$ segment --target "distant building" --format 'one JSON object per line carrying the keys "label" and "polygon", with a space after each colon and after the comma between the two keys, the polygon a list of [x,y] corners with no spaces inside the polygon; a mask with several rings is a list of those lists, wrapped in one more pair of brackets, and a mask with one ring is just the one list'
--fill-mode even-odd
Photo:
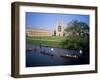
{"label": "distant building", "polygon": [[52,33],[50,31],[42,29],[35,29],[37,28],[28,27],[26,30],[26,35],[30,37],[39,36],[52,36]]}
{"label": "distant building", "polygon": [[56,31],[56,36],[64,36],[64,25],[63,21],[59,20],[58,22],[57,20]]}
{"label": "distant building", "polygon": [[64,31],[64,27],[65,27],[63,22],[64,21],[60,19],[60,20],[57,21],[56,25],[56,29],[53,31],[46,30],[44,29],[40,29],[34,28],[31,26],[26,28],[26,35],[31,37],[38,36],[68,36],[70,33]]}

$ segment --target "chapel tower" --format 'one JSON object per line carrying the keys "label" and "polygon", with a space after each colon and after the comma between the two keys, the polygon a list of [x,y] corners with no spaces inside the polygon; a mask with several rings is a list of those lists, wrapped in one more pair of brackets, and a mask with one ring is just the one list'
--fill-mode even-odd
{"label": "chapel tower", "polygon": [[64,34],[64,25],[62,20],[58,20],[57,22],[56,29],[56,36],[63,36]]}

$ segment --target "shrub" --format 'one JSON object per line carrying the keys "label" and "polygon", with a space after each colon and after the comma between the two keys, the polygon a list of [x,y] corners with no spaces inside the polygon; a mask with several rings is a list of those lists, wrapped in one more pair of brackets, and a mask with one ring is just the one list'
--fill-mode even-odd
{"label": "shrub", "polygon": [[84,51],[88,51],[89,49],[89,36],[67,36],[65,40],[63,40],[61,44],[63,48],[72,49],[76,50],[80,50],[80,49]]}

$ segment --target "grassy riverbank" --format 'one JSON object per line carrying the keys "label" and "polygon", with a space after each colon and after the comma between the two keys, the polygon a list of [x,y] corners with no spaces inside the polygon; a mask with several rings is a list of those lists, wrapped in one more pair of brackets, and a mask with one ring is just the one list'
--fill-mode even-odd
{"label": "grassy riverbank", "polygon": [[27,43],[30,44],[40,45],[41,44],[46,45],[52,47],[57,47],[61,48],[62,46],[61,45],[62,41],[66,38],[64,37],[60,37],[54,36],[51,36],[47,37],[27,37],[26,40]]}
{"label": "grassy riverbank", "polygon": [[40,45],[40,44],[51,47],[64,48],[74,50],[80,50],[80,49],[85,51],[89,51],[89,37],[87,36],[82,36],[84,37],[78,36],[70,36],[64,37],[54,36],[50,36],[48,37],[26,37],[26,43],[29,44]]}

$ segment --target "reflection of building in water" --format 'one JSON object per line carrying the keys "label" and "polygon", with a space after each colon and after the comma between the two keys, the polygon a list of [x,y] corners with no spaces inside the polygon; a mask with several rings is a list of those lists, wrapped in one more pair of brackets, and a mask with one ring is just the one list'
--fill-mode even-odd
{"label": "reflection of building in water", "polygon": [[39,36],[52,36],[52,33],[50,31],[42,29],[35,29],[37,28],[28,27],[26,30],[26,35],[30,37]]}

